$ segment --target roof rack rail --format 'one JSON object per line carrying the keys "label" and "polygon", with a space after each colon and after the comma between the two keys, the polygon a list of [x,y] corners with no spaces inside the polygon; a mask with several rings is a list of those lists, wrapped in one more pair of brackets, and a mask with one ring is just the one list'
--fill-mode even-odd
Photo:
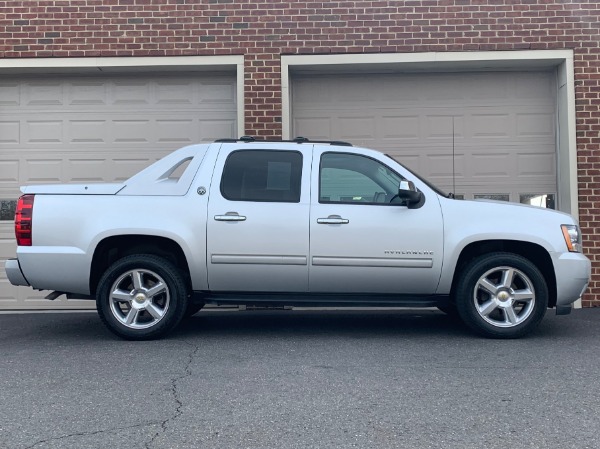
{"label": "roof rack rail", "polygon": [[341,146],[353,146],[350,142],[341,141],[333,140],[335,141],[319,140],[309,140],[308,138],[300,136],[294,138],[290,140],[258,140],[251,136],[243,136],[237,139],[235,138],[223,138],[215,140],[215,143],[227,143],[246,142],[244,143],[254,142],[277,143],[277,142],[286,143],[310,143],[327,144]]}
{"label": "roof rack rail", "polygon": [[245,135],[247,136],[243,136],[238,139],[234,138],[224,138],[216,139],[215,142],[218,143],[235,143],[239,141],[246,142],[254,142],[256,139],[254,137]]}

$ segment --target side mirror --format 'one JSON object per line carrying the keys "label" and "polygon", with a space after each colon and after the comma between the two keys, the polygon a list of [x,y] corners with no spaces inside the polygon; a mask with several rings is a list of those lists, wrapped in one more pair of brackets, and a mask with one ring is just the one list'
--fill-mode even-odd
{"label": "side mirror", "polygon": [[422,192],[418,191],[412,181],[402,180],[400,184],[398,192],[398,198],[406,203],[409,207],[417,205],[422,202],[423,196]]}

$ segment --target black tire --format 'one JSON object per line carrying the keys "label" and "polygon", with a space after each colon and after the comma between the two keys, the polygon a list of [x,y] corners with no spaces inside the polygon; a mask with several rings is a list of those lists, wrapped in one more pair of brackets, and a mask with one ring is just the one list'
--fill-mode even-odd
{"label": "black tire", "polygon": [[478,334],[491,338],[518,338],[530,333],[536,328],[546,312],[549,294],[545,279],[537,267],[530,261],[522,256],[511,253],[499,252],[477,257],[467,264],[460,274],[456,286],[454,299],[459,315],[466,325]]}
{"label": "black tire", "polygon": [[115,334],[127,340],[147,340],[162,337],[176,327],[181,321],[187,309],[189,290],[179,270],[168,260],[152,255],[142,254],[124,257],[111,265],[103,274],[98,285],[96,296],[97,309],[100,317],[106,326]]}

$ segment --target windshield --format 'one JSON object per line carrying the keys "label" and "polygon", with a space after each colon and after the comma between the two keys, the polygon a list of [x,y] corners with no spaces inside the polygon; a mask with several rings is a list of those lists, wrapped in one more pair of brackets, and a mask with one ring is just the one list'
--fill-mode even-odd
{"label": "windshield", "polygon": [[415,177],[421,181],[438,194],[444,197],[450,197],[448,193],[445,192],[427,180],[423,178],[417,174],[412,170],[411,170],[386,153],[385,156],[397,163],[399,164],[405,169],[409,172]]}

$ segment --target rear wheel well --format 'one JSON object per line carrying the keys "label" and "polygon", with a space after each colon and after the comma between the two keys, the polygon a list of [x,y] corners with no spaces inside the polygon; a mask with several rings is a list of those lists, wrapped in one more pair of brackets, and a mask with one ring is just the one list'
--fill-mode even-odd
{"label": "rear wheel well", "polygon": [[191,278],[187,261],[184,253],[180,246],[174,241],[164,237],[141,235],[120,235],[106,238],[99,243],[95,250],[91,266],[90,279],[90,291],[91,295],[95,295],[99,281],[106,269],[116,261],[126,256],[138,254],[149,254],[165,258],[175,265],[181,272],[181,273],[191,290]]}
{"label": "rear wheel well", "polygon": [[544,248],[534,243],[522,241],[500,240],[490,240],[484,241],[474,242],[466,246],[462,251],[457,262],[452,285],[451,296],[455,292],[458,275],[464,268],[466,264],[476,257],[493,252],[505,252],[517,254],[529,260],[539,269],[545,280],[548,288],[549,296],[548,307],[554,307],[556,304],[557,293],[554,269],[550,256]]}

